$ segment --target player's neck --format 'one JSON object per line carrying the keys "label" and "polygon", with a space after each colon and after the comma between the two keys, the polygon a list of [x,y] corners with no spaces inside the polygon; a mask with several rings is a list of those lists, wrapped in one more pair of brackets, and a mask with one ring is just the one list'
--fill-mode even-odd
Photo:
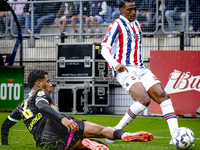
{"label": "player's neck", "polygon": [[41,88],[35,85],[31,88],[31,92],[32,91],[40,89]]}

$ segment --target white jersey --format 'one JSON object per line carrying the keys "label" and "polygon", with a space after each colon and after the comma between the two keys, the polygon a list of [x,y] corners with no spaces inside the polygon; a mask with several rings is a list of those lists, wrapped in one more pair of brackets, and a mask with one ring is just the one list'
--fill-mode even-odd
{"label": "white jersey", "polygon": [[140,23],[136,20],[132,22],[131,22],[123,16],[122,15],[117,19],[110,25],[108,30],[102,43],[102,46],[105,46],[110,49],[110,52],[115,60],[119,63],[125,65],[125,66],[130,65],[136,65],[142,67],[144,67],[144,65],[141,54],[141,44],[142,36],[141,27]]}
{"label": "white jersey", "polygon": [[[145,68],[144,65],[141,54],[141,42],[142,38],[141,27],[140,23],[136,20],[132,22],[130,22],[122,15],[117,19],[110,25],[103,42],[102,43],[102,54],[104,58],[108,61],[109,65],[109,66],[113,68],[113,75],[128,93],[131,87],[131,86],[137,82],[141,82],[147,91],[151,87],[156,84],[160,82],[151,71]],[[115,70],[115,68],[118,64],[122,64],[127,68],[128,72],[126,71],[119,73]]]}

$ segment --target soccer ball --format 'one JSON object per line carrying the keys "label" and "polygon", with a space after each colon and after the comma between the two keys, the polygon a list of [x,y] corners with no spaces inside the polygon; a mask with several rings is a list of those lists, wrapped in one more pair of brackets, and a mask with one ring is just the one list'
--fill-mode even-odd
{"label": "soccer ball", "polygon": [[194,134],[189,128],[183,127],[178,128],[174,133],[173,132],[172,139],[173,145],[180,149],[186,149],[190,147],[191,147],[194,142]]}

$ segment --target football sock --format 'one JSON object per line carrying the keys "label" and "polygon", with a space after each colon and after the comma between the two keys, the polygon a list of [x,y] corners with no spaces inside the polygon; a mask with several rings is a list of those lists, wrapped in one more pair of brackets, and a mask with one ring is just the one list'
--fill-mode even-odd
{"label": "football sock", "polygon": [[146,108],[146,106],[145,106],[139,102],[138,101],[134,103],[133,103],[129,109],[120,121],[115,127],[115,128],[120,129],[122,129],[127,125],[134,119],[135,119],[138,114]]}
{"label": "football sock", "polygon": [[164,101],[160,104],[160,106],[161,108],[164,116],[167,121],[170,131],[172,137],[173,132],[178,128],[178,123],[177,118],[175,114],[174,109],[172,105],[171,99],[169,99]]}
{"label": "football sock", "polygon": [[121,137],[125,132],[125,131],[121,129],[118,129],[114,131],[113,135],[115,139],[121,139]]}

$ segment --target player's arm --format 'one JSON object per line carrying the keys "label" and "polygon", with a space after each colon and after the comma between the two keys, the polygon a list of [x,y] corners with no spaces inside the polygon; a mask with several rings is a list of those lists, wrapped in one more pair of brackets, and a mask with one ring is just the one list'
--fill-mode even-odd
{"label": "player's arm", "polygon": [[113,44],[117,37],[119,33],[119,31],[118,24],[115,22],[113,22],[109,27],[104,39],[101,45],[102,45],[101,53],[105,60],[109,63],[110,67],[111,67],[115,68],[119,63],[114,59],[110,51],[113,45]]}
{"label": "player's arm", "polygon": [[17,122],[10,121],[7,117],[6,119],[3,123],[1,127],[1,141],[0,145],[8,145],[8,139],[9,129]]}
{"label": "player's arm", "polygon": [[[8,141],[9,129],[18,122],[21,118],[20,114],[18,110],[18,107],[6,118],[1,126],[1,141],[0,145],[8,145]],[[20,104],[18,106],[22,104],[20,102]]]}
{"label": "player's arm", "polygon": [[127,68],[123,65],[118,63],[113,57],[110,52],[110,48],[111,49],[113,44],[117,37],[119,32],[118,24],[115,22],[111,24],[108,30],[108,32],[107,32],[103,42],[102,41],[102,46],[101,53],[104,58],[109,64],[110,66],[120,73],[126,70],[128,72]]}
{"label": "player's arm", "polygon": [[110,50],[109,52],[110,48],[106,46],[102,46],[101,53],[104,58],[109,64],[111,66],[114,68],[119,64],[113,57],[110,52]]}
{"label": "player's arm", "polygon": [[101,53],[104,58],[109,64],[110,65],[117,71],[120,73],[126,70],[128,72],[127,68],[123,65],[118,63],[112,56],[110,52],[109,53],[109,48],[105,46],[102,46],[102,48]]}
{"label": "player's arm", "polygon": [[63,125],[67,127],[69,132],[71,131],[69,130],[78,131],[79,129],[79,128],[77,124],[72,120],[67,119],[65,116],[58,113],[50,106],[49,107],[49,103],[48,100],[44,99],[45,98],[41,98],[36,101],[36,105],[41,112],[42,112],[49,117],[61,122]]}

